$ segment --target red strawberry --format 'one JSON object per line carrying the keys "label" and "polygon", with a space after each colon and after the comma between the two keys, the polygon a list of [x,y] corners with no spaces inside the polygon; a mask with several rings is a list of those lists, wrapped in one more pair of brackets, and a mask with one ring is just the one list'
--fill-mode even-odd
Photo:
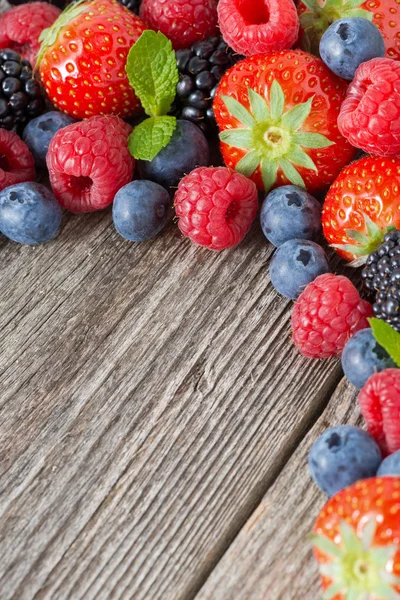
{"label": "red strawberry", "polygon": [[214,112],[220,131],[221,149],[225,164],[251,178],[259,188],[267,191],[275,186],[290,183],[304,187],[313,192],[323,189],[330,185],[342,168],[353,157],[355,150],[339,133],[337,127],[337,117],[346,92],[346,83],[330,72],[321,60],[301,51],[288,50],[273,54],[252,56],[238,63],[225,74],[218,87],[214,103]]}
{"label": "red strawberry", "polygon": [[319,514],[314,529],[313,540],[316,558],[320,564],[324,600],[399,600],[400,596],[400,478],[386,477],[362,480],[343,490],[331,498]]}
{"label": "red strawberry", "polygon": [[400,59],[400,5],[398,0],[301,0],[298,5],[298,10],[300,18],[300,41],[303,49],[319,55],[319,42],[325,30],[335,21],[342,18],[362,17],[372,21],[380,30],[384,39],[386,50],[386,56],[396,59]]}
{"label": "red strawberry", "polygon": [[400,211],[398,198],[400,187],[400,158],[383,158],[370,156],[361,159],[346,167],[340,174],[329,190],[324,203],[322,215],[323,232],[328,242],[337,249],[338,253],[345,259],[355,261],[357,265],[364,263],[367,257],[383,241],[383,237],[390,227],[400,228]]}
{"label": "red strawberry", "polygon": [[98,115],[114,114],[126,117],[140,112],[140,104],[129,84],[125,69],[127,55],[131,47],[146,28],[143,22],[136,16],[114,0],[94,0],[71,5],[45,33],[38,60],[41,78],[50,99],[56,107],[74,117],[82,118]]}

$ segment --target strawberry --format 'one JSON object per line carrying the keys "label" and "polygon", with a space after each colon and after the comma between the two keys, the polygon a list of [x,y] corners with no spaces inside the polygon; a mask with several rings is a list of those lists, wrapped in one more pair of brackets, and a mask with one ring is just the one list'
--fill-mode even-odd
{"label": "strawberry", "polygon": [[138,17],[114,0],[95,0],[79,2],[73,5],[63,12],[54,24],[43,32],[41,38],[42,43],[37,62],[41,79],[52,103],[59,109],[74,117],[84,118],[96,115],[114,114],[127,117],[140,112],[140,103],[129,84],[125,69],[127,54],[146,27]]}
{"label": "strawberry", "polygon": [[233,66],[223,77],[217,90],[214,103],[214,112],[220,132],[222,154],[226,165],[251,178],[259,189],[269,190],[273,187],[290,183],[306,188],[313,192],[323,189],[330,185],[342,168],[353,157],[355,150],[341,135],[337,128],[337,117],[347,89],[346,83],[330,72],[320,59],[301,51],[288,50],[271,54],[251,56]]}
{"label": "strawberry", "polygon": [[314,529],[313,540],[315,555],[319,563],[325,600],[400,600],[400,478],[386,477],[361,480],[332,497],[319,514]]}
{"label": "strawberry", "polygon": [[370,156],[361,159],[347,166],[340,174],[331,187],[325,199],[322,214],[323,231],[326,239],[338,252],[342,257],[353,262],[354,267],[363,264],[370,253],[374,251],[383,240],[385,234],[392,228],[400,229],[400,210],[398,198],[400,187],[400,158],[383,158]]}
{"label": "strawberry", "polygon": [[379,28],[384,39],[386,51],[386,56],[396,59],[400,59],[400,6],[398,0],[301,0],[298,5],[298,9],[300,20],[300,35],[299,40],[302,48],[319,56],[319,42],[325,30],[335,21],[342,18],[362,17],[371,21]]}

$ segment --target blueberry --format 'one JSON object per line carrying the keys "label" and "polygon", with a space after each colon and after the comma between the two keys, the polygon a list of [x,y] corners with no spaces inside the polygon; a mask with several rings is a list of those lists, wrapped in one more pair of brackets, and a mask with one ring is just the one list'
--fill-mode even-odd
{"label": "blueberry", "polygon": [[375,476],[382,460],[380,449],[374,439],[366,432],[356,427],[343,425],[333,427],[325,431],[314,443],[309,453],[308,462],[312,477],[316,483],[328,496],[332,496],[344,488],[362,479]]}
{"label": "blueberry", "polygon": [[260,214],[261,226],[265,237],[273,244],[278,247],[290,239],[300,239],[313,240],[320,234],[321,228],[321,205],[316,199],[301,188],[293,185],[288,185],[277,188],[268,194],[263,203]]}
{"label": "blueberry", "polygon": [[40,168],[46,168],[46,157],[49,145],[56,132],[76,121],[64,113],[56,111],[51,111],[31,120],[25,128],[23,133],[22,138],[34,156],[36,165]]}
{"label": "blueberry", "polygon": [[320,46],[320,54],[322,59],[325,63],[334,73],[343,78],[348,80],[352,80],[357,69],[360,64],[377,57],[383,57],[385,53],[384,41],[381,33],[377,27],[369,21],[363,18],[348,18],[337,20],[326,30],[321,39]]}
{"label": "blueberry", "polygon": [[61,208],[50,190],[41,184],[28,182],[17,184],[4,189],[0,193],[0,230],[6,237],[17,242],[27,244],[37,244],[46,242],[54,238],[58,231],[60,226],[62,214]]}
{"label": "blueberry", "polygon": [[270,273],[271,283],[280,294],[289,298],[296,299],[310,282],[322,274],[330,272],[328,261],[324,250],[316,243],[308,240],[294,239],[286,242],[278,248],[273,257],[270,266]]}
{"label": "blueberry", "polygon": [[345,374],[348,379],[356,388],[361,389],[372,374],[383,370],[387,368],[396,368],[395,364],[387,353],[377,342],[373,336],[371,328],[367,328],[357,332],[354,336],[349,339],[344,348],[342,356],[342,367]]}
{"label": "blueberry", "polygon": [[152,161],[137,161],[137,165],[138,173],[140,178],[150,180],[160,184],[167,188],[173,186],[177,186],[180,180],[184,175],[189,173],[195,168],[199,166],[207,166],[209,159],[209,150],[207,141],[203,133],[196,125],[189,121],[185,120],[178,120],[176,129],[168,145],[162,149]]}
{"label": "blueberry", "polygon": [[120,235],[126,239],[135,242],[142,242],[154,237],[162,230],[166,223],[170,201],[170,197],[167,191],[161,186],[151,181],[141,180],[136,180],[121,188],[117,193],[114,200],[112,213],[115,227]]}
{"label": "blueberry", "polygon": [[377,472],[377,476],[393,476],[400,477],[400,449],[383,460]]}

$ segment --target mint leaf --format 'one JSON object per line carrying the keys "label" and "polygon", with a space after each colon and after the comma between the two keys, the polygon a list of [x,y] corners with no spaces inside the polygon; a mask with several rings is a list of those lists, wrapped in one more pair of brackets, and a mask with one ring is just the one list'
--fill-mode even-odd
{"label": "mint leaf", "polygon": [[170,40],[160,32],[145,30],[130,50],[127,57],[126,70],[129,81],[140,101],[147,115],[154,117],[167,114],[176,95],[176,86],[179,80],[179,75],[176,63],[176,57]]}
{"label": "mint leaf", "polygon": [[168,144],[176,128],[177,122],[176,118],[171,116],[158,116],[160,117],[148,118],[134,128],[128,139],[129,151],[134,158],[149,161],[153,160],[161,150],[164,147]]}
{"label": "mint leaf", "polygon": [[371,326],[372,332],[374,337],[380,346],[386,350],[386,351],[399,368],[400,366],[400,333],[396,331],[386,322],[380,319],[374,318],[367,319]]}

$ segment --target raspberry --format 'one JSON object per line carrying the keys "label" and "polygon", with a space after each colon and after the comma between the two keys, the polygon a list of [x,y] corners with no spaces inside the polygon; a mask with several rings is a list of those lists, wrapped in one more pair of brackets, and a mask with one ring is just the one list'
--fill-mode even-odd
{"label": "raspberry", "polygon": [[236,51],[247,56],[258,54],[265,54],[289,48],[294,44],[297,39],[299,30],[299,20],[294,0],[243,0],[239,2],[235,0],[220,0],[218,8],[219,25],[224,41]]}
{"label": "raspberry", "polygon": [[216,0],[143,0],[140,9],[140,16],[149,27],[166,35],[172,42],[174,49],[188,48],[195,42],[217,34],[218,30],[217,25],[217,5]]}
{"label": "raspberry", "polygon": [[196,169],[182,179],[175,195],[175,208],[179,221],[178,225],[182,233],[195,243],[213,250],[222,250],[238,244],[244,237],[249,230],[258,210],[258,196],[255,184],[243,175],[225,167],[201,167]]}
{"label": "raspberry", "polygon": [[57,199],[62,206],[74,212],[87,212],[103,209],[112,202],[117,191],[131,181],[133,175],[134,161],[128,150],[127,138],[132,128],[118,117],[112,116],[94,116],[84,121],[72,124],[58,131],[51,141],[47,155],[47,165],[49,172],[51,186]]}
{"label": "raspberry", "polygon": [[340,355],[348,339],[359,330],[369,327],[367,318],[372,316],[372,308],[369,303],[361,299],[354,285],[346,277],[329,274],[323,274],[310,283],[302,293],[294,306],[292,316],[292,326],[293,338],[295,343],[303,355],[312,358],[326,358]]}
{"label": "raspberry", "polygon": [[19,137],[16,133],[0,128],[0,190],[12,185],[29,181],[34,181],[36,176],[34,165],[34,158],[27,146]]}
{"label": "raspberry", "polygon": [[354,146],[359,148],[368,153],[383,156],[397,156],[400,152],[400,63],[389,58],[377,58],[361,64],[357,70],[353,81],[348,88],[347,96],[342,105],[338,119],[338,126],[341,133]]}
{"label": "raspberry", "polygon": [[391,368],[374,374],[367,380],[358,397],[361,411],[366,421],[369,433],[373,436],[379,445],[384,456],[386,456],[400,449],[400,369],[395,368]]}
{"label": "raspberry", "polygon": [[40,48],[39,37],[43,30],[53,24],[61,13],[60,9],[46,2],[34,2],[14,7],[1,16],[0,25],[0,48],[9,48],[17,52],[34,66],[36,61],[36,57]]}

